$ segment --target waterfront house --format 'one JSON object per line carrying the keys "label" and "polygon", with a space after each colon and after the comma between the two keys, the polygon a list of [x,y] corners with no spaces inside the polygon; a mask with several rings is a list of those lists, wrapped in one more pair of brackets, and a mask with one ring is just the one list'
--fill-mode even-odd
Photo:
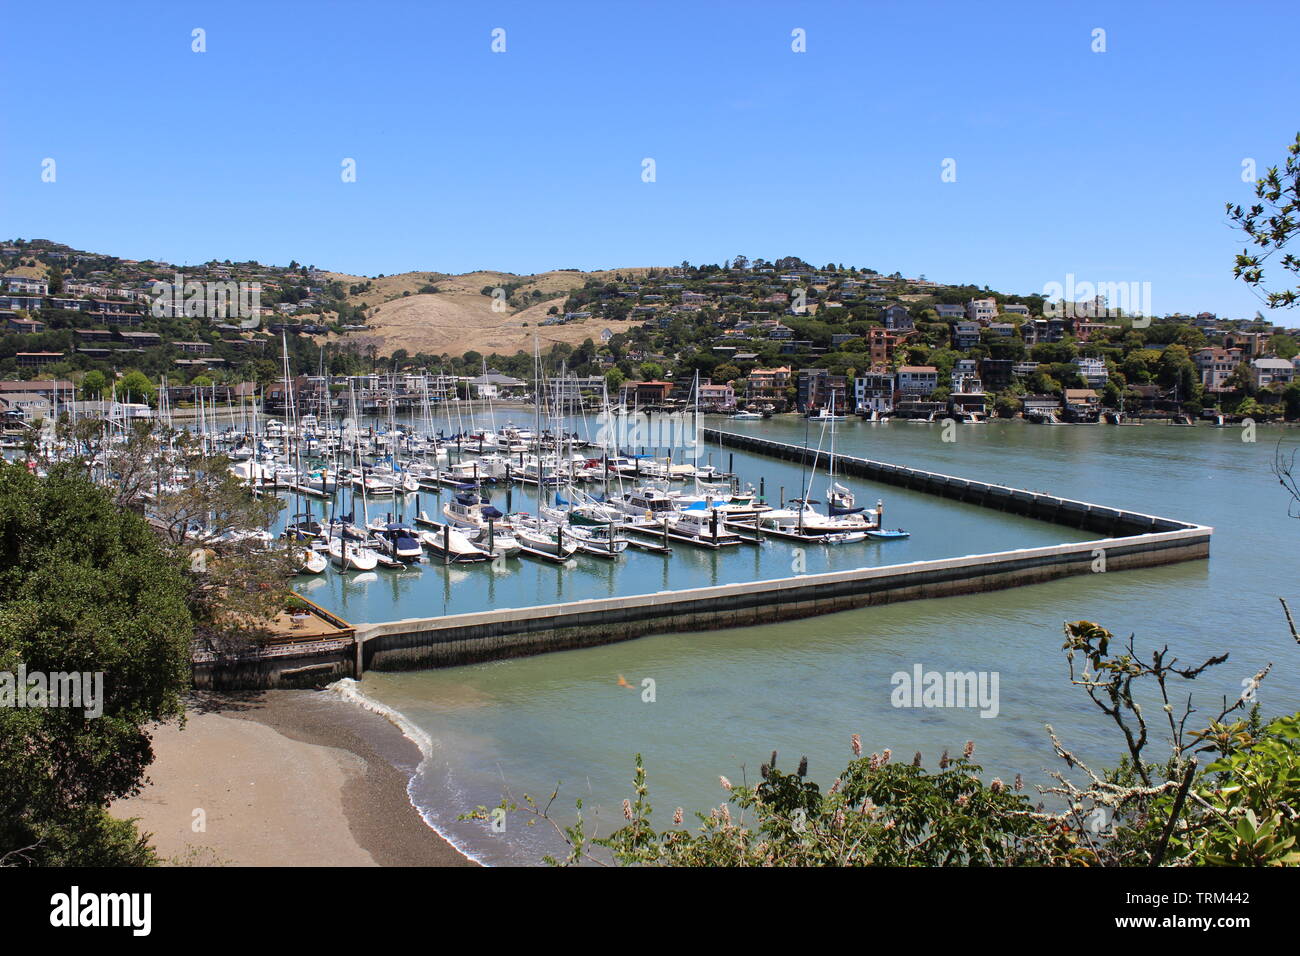
{"label": "waterfront house", "polygon": [[1021,398],[1022,413],[1026,419],[1051,419],[1057,416],[1062,411],[1061,401],[1057,396],[1045,394],[1027,394]]}
{"label": "waterfront house", "polygon": [[653,381],[630,382],[624,383],[620,390],[620,401],[627,406],[656,406],[666,404],[674,387],[674,382]]}
{"label": "waterfront house", "polygon": [[[550,389],[552,404],[557,407],[582,403],[587,397],[598,397],[603,395],[606,380],[602,375],[580,376],[573,374],[551,378],[547,383]],[[499,397],[503,390],[525,385],[522,381],[497,373],[495,377],[501,381],[493,385],[497,393],[489,397]],[[471,380],[471,385],[477,386],[478,380]],[[480,388],[479,397],[487,397]]]}
{"label": "waterfront house", "polygon": [[898,391],[912,398],[931,394],[938,388],[938,368],[931,366],[902,366],[897,371],[896,378]]}
{"label": "waterfront house", "polygon": [[993,391],[1001,391],[1010,387],[1012,383],[1013,369],[1015,363],[1009,359],[997,359],[985,358],[979,362],[979,374],[986,388]]}
{"label": "waterfront house", "polygon": [[801,412],[814,411],[823,408],[830,408],[833,401],[834,408],[841,413],[848,410],[848,378],[843,375],[833,375],[826,369],[813,368],[800,370],[797,383],[797,407]]}
{"label": "waterfront house", "polygon": [[1064,416],[1066,420],[1078,423],[1096,421],[1100,411],[1100,403],[1098,393],[1092,389],[1064,389]]}
{"label": "waterfront house", "polygon": [[714,384],[710,382],[701,382],[699,386],[698,401],[701,409],[718,412],[729,411],[735,408],[735,395],[733,387],[728,384]]}
{"label": "waterfront house", "polygon": [[860,415],[875,412],[879,414],[888,414],[893,411],[894,377],[885,367],[875,367],[869,373],[854,378],[854,408]]}

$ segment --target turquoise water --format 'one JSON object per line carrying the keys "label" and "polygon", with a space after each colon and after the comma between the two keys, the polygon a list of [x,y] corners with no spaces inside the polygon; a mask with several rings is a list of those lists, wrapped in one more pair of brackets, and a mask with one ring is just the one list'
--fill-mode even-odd
{"label": "turquoise water", "polygon": [[[1204,713],[1270,660],[1275,669],[1257,694],[1265,715],[1300,708],[1300,652],[1286,631],[1277,597],[1300,598],[1294,575],[1300,553],[1300,524],[1287,516],[1287,497],[1269,471],[1278,437],[1295,433],[1260,429],[1258,443],[1244,443],[1237,429],[1142,427],[1039,427],[1010,422],[958,427],[955,442],[945,443],[939,426],[847,422],[839,428],[839,448],[850,453],[1210,524],[1215,528],[1211,560],[1138,571],[1091,575],[1001,592],[899,604],[768,626],[722,631],[654,636],[603,647],[438,671],[366,675],[359,689],[400,712],[430,738],[429,757],[412,784],[412,797],[434,824],[487,862],[533,863],[557,844],[549,829],[512,818],[504,835],[454,818],[479,804],[495,804],[504,793],[546,795],[561,782],[556,808],[567,819],[576,797],[584,797],[586,820],[602,833],[620,825],[620,803],[631,794],[632,754],[644,754],[657,821],[665,826],[675,806],[702,811],[725,800],[717,776],[752,779],[773,748],[786,768],[808,754],[811,775],[827,786],[850,756],[849,735],[860,732],[868,752],[888,747],[905,760],[918,749],[929,763],[972,738],[988,773],[1039,783],[1056,765],[1043,727],[1051,722],[1071,748],[1098,764],[1114,763],[1120,750],[1115,734],[1068,679],[1060,650],[1062,621],[1084,618],[1101,622],[1118,634],[1137,633],[1140,648],[1167,644],[1186,662],[1229,651],[1230,660],[1190,686]],[[1068,530],[854,481],[873,501],[878,492],[913,539],[857,551],[843,567],[1069,540]],[[998,716],[985,719],[974,708],[916,709],[891,706],[892,674],[923,669],[997,672],[1000,683]],[[762,555],[675,552],[660,578],[646,582],[652,563],[602,571],[650,590],[698,582],[701,570],[726,581],[789,559],[783,544]],[[458,607],[460,590],[488,587],[468,568],[464,579],[446,585],[430,567],[410,585],[381,582],[380,595],[349,596],[374,612],[411,600]],[[539,565],[510,586],[573,597],[602,583],[598,577]],[[785,483],[798,467],[736,455],[736,471]],[[803,442],[802,421],[726,422],[780,440]],[[643,702],[640,689],[645,678],[654,680],[655,702]]]}

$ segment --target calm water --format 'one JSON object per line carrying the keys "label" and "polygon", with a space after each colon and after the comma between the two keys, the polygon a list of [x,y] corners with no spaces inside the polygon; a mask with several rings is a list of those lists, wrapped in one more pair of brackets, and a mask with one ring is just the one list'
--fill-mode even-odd
{"label": "calm water", "polygon": [[[752,778],[773,748],[788,769],[807,753],[812,776],[826,786],[850,757],[849,736],[859,732],[868,751],[890,748],[903,759],[919,749],[932,766],[942,750],[973,739],[988,773],[1041,783],[1056,766],[1042,725],[1050,722],[1081,755],[1105,765],[1118,757],[1117,739],[1068,680],[1060,650],[1062,621],[1087,618],[1149,646],[1167,644],[1186,662],[1230,651],[1230,661],[1191,686],[1204,713],[1269,660],[1275,668],[1258,695],[1266,715],[1300,708],[1300,652],[1286,631],[1277,597],[1300,598],[1294,575],[1300,553],[1300,524],[1287,517],[1287,497],[1268,470],[1281,431],[1261,430],[1257,444],[1243,443],[1237,429],[1145,427],[1037,427],[1011,422],[958,428],[956,443],[943,443],[938,426],[854,423],[838,426],[838,448],[851,453],[1210,524],[1216,528],[1210,560],[1141,571],[1092,575],[1002,592],[892,605],[765,627],[648,637],[610,646],[447,670],[365,676],[361,692],[404,715],[427,739],[429,757],[412,784],[412,797],[433,824],[485,861],[533,863],[557,845],[548,830],[513,818],[502,836],[454,818],[479,804],[495,805],[505,791],[546,795],[559,783],[562,816],[582,796],[587,820],[602,834],[620,825],[620,801],[630,795],[634,753],[644,754],[657,821],[665,826],[674,807],[703,811],[724,801],[717,775]],[[670,559],[639,555],[614,568],[587,562],[572,570],[529,564],[506,576],[433,568],[342,589],[332,573],[312,594],[356,621],[592,596],[614,587],[626,593],[789,573],[790,544],[773,542],[720,555],[678,548]],[[888,526],[902,525],[915,533],[908,542],[808,549],[808,571],[878,564],[1076,539],[1068,530],[852,481],[861,498],[885,498]],[[999,713],[983,719],[975,709],[912,709],[891,707],[891,676],[919,664],[927,670],[997,671],[1000,681]],[[800,486],[798,467],[737,454],[735,469],[750,481],[763,474],[770,498]],[[806,427],[797,420],[725,424],[800,443]],[[656,701],[618,685],[620,674],[634,685],[653,679]]]}

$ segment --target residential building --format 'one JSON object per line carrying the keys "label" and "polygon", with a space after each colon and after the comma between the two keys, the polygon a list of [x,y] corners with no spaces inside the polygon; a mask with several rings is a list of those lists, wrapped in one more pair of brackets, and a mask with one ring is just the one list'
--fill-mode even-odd
{"label": "residential building", "polygon": [[882,310],[880,317],[886,329],[893,331],[912,331],[915,327],[914,322],[905,306],[896,303],[888,306]]}
{"label": "residential building", "polygon": [[1296,373],[1296,367],[1291,361],[1273,357],[1253,359],[1251,363],[1252,375],[1256,388],[1267,388],[1273,385],[1285,385],[1294,380]]}
{"label": "residential building", "polygon": [[790,385],[790,377],[791,371],[789,367],[782,366],[774,368],[753,368],[747,376],[747,399],[752,400],[759,400],[773,402],[779,400],[783,402],[787,399],[787,391]]}
{"label": "residential building", "polygon": [[40,395],[62,404],[73,400],[75,393],[75,387],[72,382],[65,380],[36,380],[32,381],[0,381],[0,397],[10,394],[24,392]]}
{"label": "residential building", "polygon": [[895,332],[876,326],[869,328],[866,337],[869,349],[871,365],[876,366],[889,366],[893,364],[897,348],[915,333],[913,331]]}
{"label": "residential building", "polygon": [[847,376],[833,375],[826,369],[803,369],[799,372],[797,384],[797,408],[802,412],[814,411],[833,406],[838,411],[849,410],[848,383]]}
{"label": "residential building", "polygon": [[1226,389],[1227,382],[1244,359],[1240,348],[1229,349],[1217,346],[1200,349],[1191,356],[1197,367],[1202,385],[1209,391],[1222,391]]}
{"label": "residential building", "polygon": [[23,334],[34,334],[46,331],[46,324],[38,320],[11,317],[7,319],[5,326],[6,331]]}
{"label": "residential building", "polygon": [[960,350],[971,349],[980,343],[980,325],[973,321],[957,322],[953,327],[953,337],[954,347]]}
{"label": "residential building", "polygon": [[43,279],[16,275],[4,275],[3,282],[5,291],[15,294],[23,295],[44,296],[48,294],[48,281]]}
{"label": "residential building", "polygon": [[854,379],[854,408],[858,413],[867,414],[874,412],[887,415],[893,411],[894,377],[885,367],[876,367],[869,372]]}
{"label": "residential building", "polygon": [[702,410],[719,412],[733,410],[736,406],[734,388],[728,384],[717,384],[701,382],[698,391],[698,402]]}
{"label": "residential building", "polygon": [[935,391],[938,386],[938,369],[932,366],[902,366],[897,371],[897,390],[906,395],[914,397],[928,395]]}
{"label": "residential building", "polygon": [[1105,384],[1109,377],[1105,361],[1099,358],[1079,357],[1072,360],[1080,376],[1088,387],[1097,387]]}
{"label": "residential building", "polygon": [[996,299],[990,298],[977,299],[973,298],[967,302],[966,317],[968,321],[982,324],[987,324],[995,319],[998,314],[998,305]]}
{"label": "residential building", "polygon": [[997,359],[985,358],[980,361],[979,366],[980,377],[986,388],[992,391],[1001,391],[1011,387],[1015,362],[1009,359]]}
{"label": "residential building", "polygon": [[19,422],[30,423],[38,419],[49,419],[51,415],[51,402],[48,397],[28,392],[10,392],[0,395],[0,410],[3,414],[5,424],[13,424]]}
{"label": "residential building", "polygon": [[18,368],[39,368],[62,361],[65,357],[65,352],[17,352],[15,357]]}
{"label": "residential building", "polygon": [[666,403],[674,387],[673,382],[651,381],[629,382],[623,384],[620,391],[620,399],[625,406],[649,406],[662,405]]}

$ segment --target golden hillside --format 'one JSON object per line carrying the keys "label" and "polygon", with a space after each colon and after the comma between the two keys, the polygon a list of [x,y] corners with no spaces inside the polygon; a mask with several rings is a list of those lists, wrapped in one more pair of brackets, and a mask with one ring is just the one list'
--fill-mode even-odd
{"label": "golden hillside", "polygon": [[[521,350],[531,353],[535,336],[543,351],[558,342],[579,346],[587,337],[597,341],[606,324],[594,319],[553,326],[541,325],[552,305],[563,310],[566,293],[583,285],[588,279],[646,273],[645,268],[588,272],[555,271],[524,276],[492,271],[482,271],[453,276],[426,272],[415,272],[372,279],[336,273],[323,274],[326,281],[338,279],[346,287],[370,282],[369,290],[348,297],[349,305],[367,305],[370,330],[345,337],[376,344],[383,355],[402,347],[412,354],[418,353],[459,355],[471,349],[485,354],[512,354]],[[516,302],[536,290],[544,297],[523,309],[493,312],[493,299],[480,293],[485,286],[519,285],[514,294]],[[615,331],[639,324],[632,322],[613,323]],[[439,292],[421,294],[418,289],[433,284]]]}

